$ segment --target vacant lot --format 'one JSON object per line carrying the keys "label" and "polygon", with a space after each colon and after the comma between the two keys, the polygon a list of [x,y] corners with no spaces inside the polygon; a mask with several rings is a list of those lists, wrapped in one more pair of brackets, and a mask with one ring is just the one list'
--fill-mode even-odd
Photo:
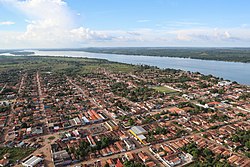
{"label": "vacant lot", "polygon": [[10,160],[13,162],[17,162],[15,161],[20,160],[26,157],[32,153],[35,149],[31,148],[11,148],[1,147],[0,150],[0,159],[2,159],[4,154],[9,153],[10,155]]}
{"label": "vacant lot", "polygon": [[151,88],[155,89],[157,91],[164,93],[175,93],[176,91],[172,89],[168,88],[164,86],[156,86]]}

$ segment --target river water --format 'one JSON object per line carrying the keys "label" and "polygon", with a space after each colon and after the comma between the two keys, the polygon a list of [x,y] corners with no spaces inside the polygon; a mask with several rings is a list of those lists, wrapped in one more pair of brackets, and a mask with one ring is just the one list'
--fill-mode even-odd
{"label": "river water", "polygon": [[107,54],[95,53],[91,53],[75,51],[34,51],[36,55],[57,56],[80,57],[97,58],[102,59],[106,59],[110,61],[125,63],[132,64],[144,64],[154,66],[161,68],[169,68],[185,70],[186,71],[199,72],[206,75],[211,74],[215,76],[220,77],[243,84],[250,85],[250,63],[229,62],[219,61],[203,60],[193,59],[181,58],[163,57],[143,56],[125,55]]}

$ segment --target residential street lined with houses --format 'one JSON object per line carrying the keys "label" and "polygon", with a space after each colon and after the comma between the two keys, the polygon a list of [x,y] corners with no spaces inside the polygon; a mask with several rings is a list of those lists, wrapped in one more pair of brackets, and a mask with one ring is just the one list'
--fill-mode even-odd
{"label": "residential street lined with houses", "polygon": [[[0,163],[12,163],[17,166],[33,166],[33,162],[37,165],[54,166],[122,166],[131,163],[148,166],[181,166],[198,163],[210,163],[208,158],[217,159],[211,163],[223,165],[232,165],[247,167],[250,163],[247,137],[250,132],[249,112],[250,108],[249,97],[250,87],[227,81],[211,76],[205,76],[201,74],[172,70],[162,70],[152,67],[139,66],[135,68],[133,72],[126,72],[114,71],[98,67],[94,71],[72,74],[65,71],[51,72],[46,68],[39,70],[30,70],[20,73],[13,73],[12,79],[3,80],[0,86],[7,90],[1,93],[2,103],[1,121],[2,127],[2,136],[4,140],[0,145],[6,149],[23,149],[25,153],[16,159],[5,157]],[[67,63],[78,64],[79,60]],[[61,60],[60,64],[65,62]]]}

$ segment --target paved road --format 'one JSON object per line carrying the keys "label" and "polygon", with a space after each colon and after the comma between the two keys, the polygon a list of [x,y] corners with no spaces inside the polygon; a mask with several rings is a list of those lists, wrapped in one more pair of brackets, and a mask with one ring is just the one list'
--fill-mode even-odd
{"label": "paved road", "polygon": [[[92,98],[88,97],[88,99],[93,104],[97,107],[102,109],[107,117],[111,120],[113,120],[113,117],[111,117],[107,110],[103,108],[100,104],[96,102],[94,98]],[[68,76],[66,76],[67,80],[76,88],[82,93],[84,97],[87,97],[87,95],[85,93],[81,87],[74,83],[73,82]]]}
{"label": "paved road", "polygon": [[[104,157],[96,158],[89,160],[79,163],[72,165],[70,166],[79,166],[87,164],[88,166],[88,164],[92,164],[98,161],[105,161],[111,158],[111,159],[113,158],[117,158],[121,157],[127,153],[127,152],[136,153],[136,154],[142,151],[147,153],[150,156],[152,156],[152,158],[157,164],[158,162],[160,166],[164,164],[161,164],[158,159],[155,158],[149,150],[150,146],[150,145],[148,146],[143,146],[143,147],[128,151],[127,151],[120,153]],[[161,142],[157,144],[154,145],[156,146],[172,142],[180,140],[180,138],[177,138],[177,139],[166,141]],[[182,138],[186,138],[191,136],[194,134],[189,135]]]}
{"label": "paved road", "polygon": [[[136,153],[138,153],[142,151],[147,152],[152,158],[156,163],[162,165],[152,154],[152,153],[149,152],[149,147],[151,146],[143,146],[140,148],[138,148],[134,150],[124,152],[117,154],[112,155],[105,157],[95,158],[87,161],[72,165],[73,166],[78,166],[86,164],[92,164],[98,161],[103,161],[107,160],[111,158],[118,158],[122,156],[127,152]],[[82,88],[73,82],[70,78],[66,76],[66,77],[70,84],[71,84],[76,88],[86,97],[86,95]],[[88,97],[93,104],[100,108],[102,108],[101,105],[96,102],[94,98],[90,98]],[[160,143],[156,144],[157,145],[164,144],[169,142],[173,142],[181,139],[179,138],[176,139],[168,141],[164,141]],[[114,118],[110,116],[107,110],[103,109],[104,112],[110,120],[115,120]],[[39,74],[37,74],[37,77],[38,87],[41,87],[39,78]],[[223,146],[212,141],[208,140],[209,142],[217,145],[218,146]],[[38,88],[39,93],[39,97],[41,94],[41,88]],[[61,132],[54,133],[53,135],[57,135],[64,131],[59,131]],[[202,138],[199,134],[202,132],[198,132],[200,133],[196,133],[197,136]],[[187,136],[182,137],[185,138],[193,135],[195,134],[191,134]],[[85,128],[87,128],[94,125],[89,125],[84,127]],[[45,138],[51,135],[44,135],[43,137]],[[47,151],[47,149],[49,147],[45,147]]]}
{"label": "paved road", "polygon": [[[93,98],[88,97],[88,98],[91,102],[91,103],[95,105],[96,107],[101,108],[104,113],[109,119],[110,120],[111,120],[118,124],[117,122],[119,122],[114,118],[112,117],[108,111],[97,102],[95,102],[97,101]],[[86,95],[82,88],[76,84],[74,83],[73,82],[69,77],[66,77],[69,82],[74,86],[86,97]],[[125,136],[131,136],[126,130],[122,131],[127,135]],[[136,145],[140,145],[138,141],[134,141]]]}
{"label": "paved road", "polygon": [[111,155],[112,156],[101,157],[99,158],[95,158],[90,160],[84,161],[84,162],[72,165],[73,166],[78,166],[88,164],[94,164],[96,162],[101,161],[105,161],[111,158],[111,159],[114,158],[118,158],[122,157],[125,153],[129,152],[134,153],[138,153],[142,151],[147,151],[149,147],[150,146],[144,146],[144,147],[137,149],[133,150],[120,153]]}
{"label": "paved road", "polygon": [[[12,125],[11,125],[13,117],[14,117],[15,109],[14,111],[14,106],[16,102],[17,96],[13,101],[13,103],[11,105],[11,110],[9,114],[6,122],[6,126],[4,132],[4,141],[8,141],[8,133],[9,129],[10,129],[14,126]],[[17,94],[18,96],[21,92],[22,86],[23,88],[24,80],[24,76],[22,76],[20,83],[20,85],[18,89],[18,94]]]}
{"label": "paved road", "polygon": [[1,94],[7,85],[7,83],[6,83],[1,90],[0,93]]}
{"label": "paved road", "polygon": [[41,86],[40,80],[40,76],[38,72],[37,71],[36,78],[38,90],[39,100],[40,111],[44,112],[43,113],[43,115],[45,118],[44,122],[45,122],[47,128],[48,122],[48,118],[47,120],[46,112],[44,108],[43,100]]}
{"label": "paved road", "polygon": [[24,79],[26,75],[25,73],[22,77],[18,91],[18,96],[20,94],[24,83]]}

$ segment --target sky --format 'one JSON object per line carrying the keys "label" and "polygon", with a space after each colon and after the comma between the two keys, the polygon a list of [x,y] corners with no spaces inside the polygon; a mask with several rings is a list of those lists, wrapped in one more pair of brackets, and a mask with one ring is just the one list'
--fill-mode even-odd
{"label": "sky", "polygon": [[91,47],[135,47],[133,46],[144,47],[250,47],[250,0],[0,0],[0,49],[31,48],[68,48]]}

